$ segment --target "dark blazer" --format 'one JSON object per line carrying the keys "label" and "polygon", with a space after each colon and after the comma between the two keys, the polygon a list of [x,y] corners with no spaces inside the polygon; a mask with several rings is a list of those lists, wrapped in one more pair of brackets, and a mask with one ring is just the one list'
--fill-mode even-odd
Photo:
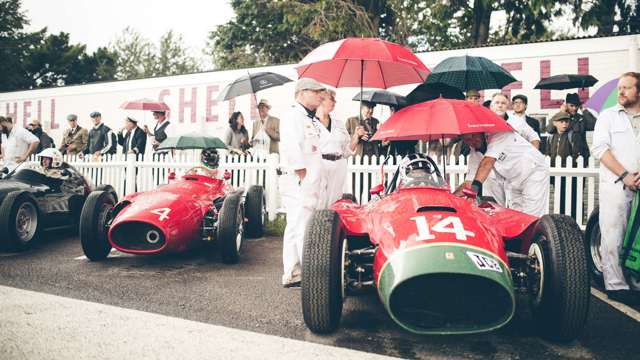
{"label": "dark blazer", "polygon": [[[137,154],[144,155],[146,146],[147,137],[144,131],[137,126],[133,131],[130,132],[126,131],[118,133],[118,142],[123,148],[122,153],[127,154],[131,150]],[[133,139],[131,143],[131,149],[129,149],[129,137],[133,135]]]}

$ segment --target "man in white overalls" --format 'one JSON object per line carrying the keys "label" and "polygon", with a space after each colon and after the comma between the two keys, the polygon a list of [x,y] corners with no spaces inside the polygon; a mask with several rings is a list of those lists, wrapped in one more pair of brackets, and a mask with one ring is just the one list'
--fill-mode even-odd
{"label": "man in white overalls", "polygon": [[619,258],[620,250],[624,236],[634,194],[640,187],[640,108],[640,73],[630,72],[622,75],[618,82],[618,104],[602,112],[596,121],[593,136],[592,154],[601,162],[599,169],[599,193],[600,205],[599,222],[601,233],[600,255],[602,260],[604,282],[608,298],[629,304],[640,304],[640,294],[631,290],[623,274]]}
{"label": "man in white overalls", "polygon": [[319,147],[321,126],[315,115],[315,111],[322,101],[322,94],[325,89],[323,85],[312,79],[302,78],[297,82],[295,90],[295,103],[281,120],[280,132],[281,138],[280,149],[282,174],[279,179],[279,186],[286,215],[286,225],[283,240],[283,260],[284,272],[282,278],[283,287],[300,287],[304,235],[306,226],[313,212],[320,206],[321,190],[327,187],[323,184],[322,167],[322,159]]}

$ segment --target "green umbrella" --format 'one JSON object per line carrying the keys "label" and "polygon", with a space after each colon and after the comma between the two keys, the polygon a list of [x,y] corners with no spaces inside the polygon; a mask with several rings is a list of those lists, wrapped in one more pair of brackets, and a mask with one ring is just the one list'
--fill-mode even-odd
{"label": "green umbrella", "polygon": [[161,143],[157,150],[170,149],[186,150],[187,149],[199,149],[212,148],[227,149],[226,145],[220,138],[209,136],[205,136],[195,133],[188,134],[174,137],[169,137]]}
{"label": "green umbrella", "polygon": [[459,89],[463,91],[489,89],[499,89],[517,80],[511,74],[497,64],[486,58],[464,55],[466,56],[451,57],[444,60],[437,65],[428,76],[425,83],[430,84],[445,84]]}

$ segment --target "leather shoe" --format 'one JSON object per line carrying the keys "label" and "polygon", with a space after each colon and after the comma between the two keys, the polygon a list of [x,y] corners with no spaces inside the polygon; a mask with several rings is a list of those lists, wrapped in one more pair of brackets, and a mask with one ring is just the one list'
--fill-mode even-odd
{"label": "leather shoe", "polygon": [[630,290],[610,290],[606,291],[608,298],[615,301],[628,305],[640,305],[640,293],[635,292]]}

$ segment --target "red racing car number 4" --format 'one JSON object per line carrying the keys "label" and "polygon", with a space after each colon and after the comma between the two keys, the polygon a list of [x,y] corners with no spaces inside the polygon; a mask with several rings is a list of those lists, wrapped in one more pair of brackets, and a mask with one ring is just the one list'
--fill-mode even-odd
{"label": "red racing car number 4", "polygon": [[418,234],[416,240],[432,240],[437,237],[431,232],[446,233],[450,233],[454,234],[457,240],[467,241],[467,237],[475,237],[474,233],[465,229],[460,218],[453,216],[446,217],[430,227],[425,216],[417,216],[410,219],[414,220],[416,224]]}

